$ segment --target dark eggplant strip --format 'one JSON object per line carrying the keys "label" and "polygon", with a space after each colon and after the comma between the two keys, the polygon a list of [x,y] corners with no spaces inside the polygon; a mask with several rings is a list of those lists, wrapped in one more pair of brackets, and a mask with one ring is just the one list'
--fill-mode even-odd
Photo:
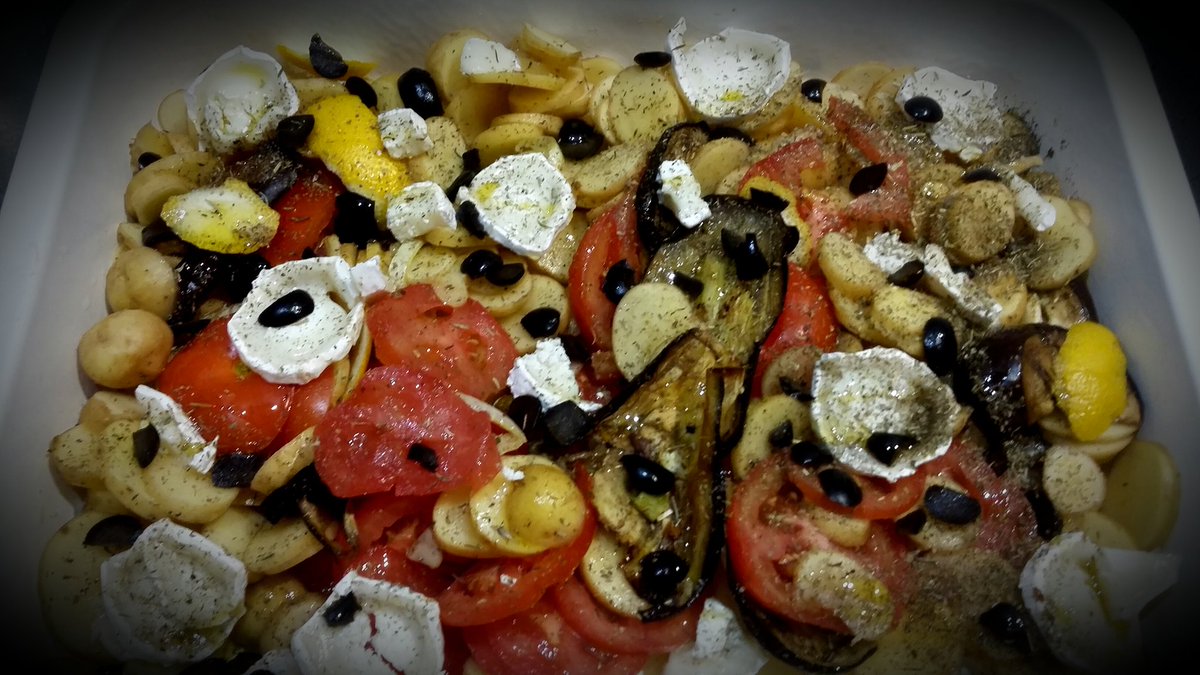
{"label": "dark eggplant strip", "polygon": [[705,122],[685,122],[669,128],[663,132],[648,157],[636,190],[635,201],[639,236],[648,253],[653,254],[664,244],[687,234],[688,230],[683,227],[671,211],[660,204],[658,192],[661,186],[658,176],[659,167],[665,161],[677,159],[689,160],[700,147],[710,139],[709,128]]}

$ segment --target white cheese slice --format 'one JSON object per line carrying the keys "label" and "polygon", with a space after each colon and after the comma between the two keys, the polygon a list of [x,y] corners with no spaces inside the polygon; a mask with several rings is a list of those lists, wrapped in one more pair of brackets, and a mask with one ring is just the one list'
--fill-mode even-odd
{"label": "white cheese slice", "polygon": [[411,108],[393,108],[378,114],[378,128],[385,148],[392,157],[399,159],[407,158],[422,154],[433,148],[433,141],[429,138],[427,125],[424,119]]}
{"label": "white cheese slice", "polygon": [[679,159],[663,161],[658,168],[658,178],[661,184],[659,200],[673,212],[683,226],[693,228],[711,216],[711,209],[702,196],[701,187],[686,161]]}
{"label": "white cheese slice", "polygon": [[[341,675],[345,673],[393,675],[401,672],[413,675],[435,675],[442,672],[444,660],[444,638],[440,621],[440,611],[436,601],[400,585],[365,577],[350,571],[334,586],[325,604],[293,634],[290,648],[303,675]],[[325,610],[351,593],[359,608],[348,623],[331,627],[325,616]]]}
{"label": "white cheese slice", "polygon": [[189,457],[188,465],[195,470],[206,474],[210,472],[215,461],[217,438],[210,441],[205,439],[194,422],[176,401],[166,394],[146,385],[138,385],[134,391],[135,398],[145,407],[149,421],[158,434],[160,445]]}
{"label": "white cheese slice", "polygon": [[939,67],[925,67],[917,70],[903,80],[894,100],[902,107],[910,99],[917,96],[927,96],[938,103],[944,113],[941,120],[930,125],[930,137],[939,148],[957,154],[965,161],[976,159],[1004,136],[1002,113],[993,100],[998,87],[989,81],[968,79]]}
{"label": "white cheese slice", "polygon": [[715,598],[708,598],[704,602],[696,628],[696,639],[671,652],[663,670],[663,675],[723,675],[727,673],[756,673],[769,660],[767,655],[754,639],[744,631],[733,610]]}
{"label": "white cheese slice", "polygon": [[[857,352],[831,352],[819,357],[813,372],[811,413],[816,434],[838,461],[859,472],[893,481],[914,474],[919,466],[942,455],[949,449],[961,410],[951,387],[944,383],[921,361],[898,349],[875,347]],[[868,438],[877,431],[912,436],[917,443],[911,448],[901,451],[889,466],[867,451]]]}
{"label": "white cheese slice", "polygon": [[[303,384],[319,376],[328,365],[346,356],[359,337],[365,314],[364,302],[349,264],[339,256],[324,256],[285,262],[263,271],[254,281],[249,293],[230,319],[228,329],[235,350],[246,365],[268,381],[275,383]],[[305,291],[313,300],[313,311],[287,326],[267,327],[258,320],[264,311],[282,297],[295,290]]]}
{"label": "white cheese slice", "polygon": [[667,46],[672,55],[672,67],[679,87],[690,107],[701,116],[711,121],[728,121],[751,114],[762,108],[786,82],[791,64],[790,44],[776,36],[735,28],[728,28],[689,47],[685,46],[683,35],[686,30],[686,21],[682,17],[668,33]]}
{"label": "white cheese slice", "polygon": [[200,149],[224,153],[237,149],[250,147],[266,140],[281,120],[297,112],[300,104],[298,94],[284,72],[281,64],[268,54],[239,46],[220,56],[199,75],[187,88],[184,95],[188,116],[198,133]]}
{"label": "white cheese slice", "polygon": [[387,289],[387,275],[382,268],[381,257],[373,256],[367,260],[357,263],[351,267],[351,274],[362,298],[368,298],[376,293],[381,292]]}
{"label": "white cheese slice", "polygon": [[519,58],[515,52],[501,43],[483,38],[471,37],[463,43],[460,59],[460,70],[465,76],[507,72],[518,72],[522,70]]}
{"label": "white cheese slice", "polygon": [[459,190],[455,200],[460,204],[468,200],[476,206],[483,229],[496,241],[515,253],[536,257],[549,249],[559,231],[568,224],[574,212],[576,203],[570,184],[545,156],[539,153],[522,153],[502,157],[480,171],[470,183]]}
{"label": "white cheese slice", "polygon": [[247,576],[243,563],[225,552],[219,545],[188,528],[162,518],[147,526],[129,549],[112,556],[101,565],[101,592],[105,611],[98,624],[104,646],[121,660],[144,661],[161,664],[180,664],[197,662],[211,655],[229,636],[235,623],[245,612],[244,602]]}
{"label": "white cheese slice", "polygon": [[401,242],[415,239],[438,227],[453,230],[457,228],[457,223],[454,206],[443,190],[437,183],[429,181],[420,181],[407,186],[396,196],[389,200],[386,215],[386,221],[389,231]]}
{"label": "white cheese slice", "polygon": [[1049,230],[1056,222],[1057,213],[1053,204],[1039,193],[1034,186],[1014,171],[1010,170],[1002,171],[1002,176],[1014,194],[1018,212],[1036,231],[1043,232]]}
{"label": "white cheese slice", "polygon": [[571,363],[560,337],[539,339],[533,352],[520,357],[515,361],[506,381],[513,396],[534,395],[542,404],[546,410],[565,401],[573,401],[586,411],[594,411],[600,408],[600,404],[584,400]]}

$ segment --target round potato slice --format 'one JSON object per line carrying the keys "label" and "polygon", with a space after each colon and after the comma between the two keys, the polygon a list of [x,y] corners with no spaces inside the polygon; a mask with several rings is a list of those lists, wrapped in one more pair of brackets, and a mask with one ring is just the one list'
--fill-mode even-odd
{"label": "round potato slice", "polygon": [[618,368],[625,377],[631,380],[650,364],[671,341],[697,325],[692,302],[686,293],[673,284],[658,282],[645,282],[634,286],[623,297],[615,310],[613,322],[613,351]]}

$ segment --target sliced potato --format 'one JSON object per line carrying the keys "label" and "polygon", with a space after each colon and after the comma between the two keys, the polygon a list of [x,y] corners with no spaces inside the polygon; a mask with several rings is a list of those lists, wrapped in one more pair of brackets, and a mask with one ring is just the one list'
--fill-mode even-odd
{"label": "sliced potato", "polygon": [[270,522],[256,510],[246,507],[234,505],[228,509],[218,518],[198,528],[198,532],[219,545],[230,555],[246,563],[245,553],[250,543],[259,531],[270,526]]}
{"label": "sliced potato", "polygon": [[582,68],[572,66],[563,71],[562,82],[553,88],[535,88],[523,86],[512,87],[508,95],[508,102],[513,111],[521,113],[542,113],[566,116],[578,114],[581,103],[586,106],[586,99],[590,90]]}
{"label": "sliced potato", "polygon": [[214,485],[211,477],[190,467],[185,457],[173,452],[160,451],[144,471],[144,481],[149,495],[159,503],[169,517],[186,524],[200,524],[209,523],[218,518],[232,505],[239,495],[239,489],[218,487]]}
{"label": "sliced potato", "polygon": [[98,434],[102,432],[111,422],[119,419],[140,420],[146,416],[145,406],[132,395],[127,393],[104,390],[100,390],[91,395],[81,408],[78,420],[79,424]]}
{"label": "sliced potato", "polygon": [[302,469],[314,462],[316,445],[315,434],[315,427],[308,427],[290,441],[285,444],[264,461],[252,479],[250,485],[251,489],[263,495],[270,494],[288,482]]}
{"label": "sliced potato", "polygon": [[1163,444],[1137,439],[1114,459],[1108,470],[1105,498],[1099,510],[1126,528],[1141,550],[1154,550],[1166,543],[1176,523],[1180,501],[1180,472],[1175,462]]}
{"label": "sliced potato", "polygon": [[470,503],[471,490],[467,486],[443,492],[438,498],[434,505],[432,528],[434,538],[440,548],[449,553],[469,558],[482,558],[497,557],[505,554],[480,533],[471,514]]}
{"label": "sliced potato", "polygon": [[871,533],[871,520],[839,514],[806,501],[802,506],[807,518],[818,530],[836,544],[850,548],[856,548],[865,544]]}
{"label": "sliced potato", "polygon": [[260,643],[261,639],[268,635],[276,620],[292,606],[304,603],[310,593],[298,579],[288,574],[265,576],[247,587],[245,603],[246,611],[235,625],[231,637],[237,643],[249,649],[265,652],[269,649]]}
{"label": "sliced potato", "polygon": [[806,438],[811,428],[811,419],[806,405],[785,394],[778,394],[752,400],[747,408],[742,434],[731,454],[731,463],[735,478],[745,478],[756,463],[774,452],[787,449],[775,447],[770,440],[780,427],[786,425],[791,430],[788,436],[795,440]]}
{"label": "sliced potato", "polygon": [[1098,509],[1105,499],[1106,480],[1103,471],[1096,461],[1086,454],[1054,444],[1047,450],[1044,459],[1042,485],[1047,496],[1060,514],[1076,514]]}
{"label": "sliced potato", "polygon": [[557,136],[563,126],[563,118],[555,115],[537,112],[513,112],[501,115],[491,121],[493,127],[511,123],[528,124],[538,127],[542,134],[549,136]]}
{"label": "sliced potato", "polygon": [[614,313],[613,324],[613,350],[618,368],[625,377],[631,380],[653,361],[670,342],[698,324],[691,298],[677,286],[662,282],[643,282],[632,287],[619,302]]}
{"label": "sliced potato", "polygon": [[195,135],[195,131],[188,116],[185,89],[176,89],[166,95],[160,102],[156,112],[156,117],[159,127],[166,133],[186,134]]}
{"label": "sliced potato", "polygon": [[686,120],[686,108],[668,70],[635,66],[625,67],[615,75],[608,93],[608,107],[607,114],[616,142],[623,143],[632,141],[655,142],[665,129]]}
{"label": "sliced potato", "polygon": [[468,28],[447,32],[438,37],[426,53],[425,65],[436,85],[443,100],[450,100],[470,84],[461,67],[461,55],[464,43],[471,38],[489,39],[486,34],[478,30]]}
{"label": "sliced potato", "polygon": [[467,145],[473,143],[476,136],[491,125],[491,120],[510,111],[507,96],[508,86],[493,84],[478,84],[470,83],[450,97],[445,107],[445,115],[454,121]]}
{"label": "sliced potato", "polygon": [[130,511],[146,520],[155,520],[166,515],[168,509],[150,492],[143,468],[138,463],[134,455],[133,432],[145,425],[141,422],[130,420],[118,420],[110,424],[98,438],[99,450],[104,470],[104,487]]}
{"label": "sliced potato", "polygon": [[882,61],[871,60],[856,63],[841,69],[831,77],[829,81],[846,89],[865,99],[877,82],[892,73],[894,66]]}
{"label": "sliced potato", "polygon": [[568,224],[557,233],[549,248],[537,258],[531,261],[530,268],[551,277],[561,284],[566,284],[569,269],[584,233],[589,225],[587,219],[582,209],[577,209]]}
{"label": "sliced potato", "polygon": [[146,153],[151,153],[161,158],[169,155],[175,152],[166,132],[162,131],[152,123],[147,122],[138,130],[130,144],[131,174],[139,170],[139,159]]}
{"label": "sliced potato", "polygon": [[702,195],[714,194],[720,181],[732,171],[746,163],[750,152],[749,146],[741,139],[729,137],[710,140],[699,148],[689,162],[693,174],[700,186]]}
{"label": "sliced potato", "polygon": [[102,461],[97,433],[82,424],[77,424],[54,436],[51,441],[49,449],[50,464],[55,473],[70,485],[90,490],[104,488],[104,466]]}
{"label": "sliced potato", "polygon": [[1087,511],[1077,514],[1068,514],[1063,519],[1063,531],[1082,531],[1088,539],[1101,547],[1131,550],[1137,550],[1138,546],[1133,537],[1125,527],[1109,516],[1100,511]]}
{"label": "sliced potato", "polygon": [[1056,197],[1046,197],[1055,206],[1056,222],[1049,230],[1036,234],[1031,242],[1023,244],[1014,254],[1014,258],[1025,274],[1025,281],[1030,288],[1039,292],[1060,288],[1090,268],[1097,255],[1097,246],[1094,234],[1074,213],[1067,201]]}
{"label": "sliced potato", "polygon": [[626,561],[626,551],[605,529],[600,528],[596,532],[579,568],[580,576],[595,598],[611,610],[621,615],[638,618],[641,612],[650,608],[649,603],[638,594],[625,574],[622,568]]}
{"label": "sliced potato", "polygon": [[104,615],[100,575],[101,565],[111,556],[105,547],[84,545],[84,539],[92,527],[110,514],[86,509],[63,524],[47,541],[42,550],[38,570],[37,585],[42,612],[50,632],[61,645],[75,654],[102,662],[109,662],[113,659],[101,643],[94,624]]}
{"label": "sliced potato", "polygon": [[885,345],[896,347],[919,359],[924,359],[923,337],[925,324],[934,317],[949,318],[953,313],[941,299],[917,290],[887,284],[877,290],[870,300],[869,313],[871,324],[877,328]]}
{"label": "sliced potato", "polygon": [[564,86],[567,79],[535,61],[519,70],[510,70],[486,72],[473,74],[467,76],[468,81],[475,84],[496,85],[507,85],[530,89],[549,91],[557,91]]}
{"label": "sliced potato", "polygon": [[284,518],[275,524],[264,527],[257,531],[244,550],[244,560],[248,572],[264,575],[278,574],[287,570],[304,561],[324,548],[322,542],[312,534],[304,520],[297,518]]}
{"label": "sliced potato", "polygon": [[574,65],[580,61],[582,53],[579,49],[563,38],[530,24],[526,23],[516,39],[516,48],[536,60],[541,62],[554,69],[562,69]]}
{"label": "sliced potato", "polygon": [[467,150],[467,144],[455,121],[447,116],[436,116],[426,119],[427,135],[432,144],[431,149],[408,160],[408,166],[415,180],[434,182],[444,189],[448,189],[462,172],[464,167],[462,156]]}
{"label": "sliced potato", "polygon": [[127,184],[124,196],[125,213],[141,225],[147,225],[160,217],[163,205],[169,198],[208,184],[218,177],[222,164],[220,158],[209,152],[196,151],[168,155],[135,173]]}
{"label": "sliced potato", "polygon": [[579,209],[589,209],[597,207],[615,197],[639,178],[645,163],[648,146],[644,143],[622,143],[608,147],[591,157],[575,162],[568,162],[563,170],[571,186]]}
{"label": "sliced potato", "polygon": [[480,132],[475,138],[473,145],[479,152],[481,165],[486,167],[503,156],[513,154],[518,146],[543,136],[543,130],[538,125],[525,122],[510,122],[501,124],[494,124]]}
{"label": "sliced potato", "polygon": [[[471,517],[479,533],[495,547],[507,554],[522,556],[538,553],[549,548],[543,544],[519,538],[508,522],[507,503],[517,483],[501,472],[484,486],[473,492],[468,499]],[[504,469],[510,472],[520,472],[534,463],[558,467],[549,459],[540,455],[508,455],[501,458]]]}
{"label": "sliced potato", "polygon": [[820,239],[817,261],[829,284],[848,297],[858,301],[869,297],[888,283],[886,274],[866,254],[861,247],[847,234],[834,231],[828,233]]}

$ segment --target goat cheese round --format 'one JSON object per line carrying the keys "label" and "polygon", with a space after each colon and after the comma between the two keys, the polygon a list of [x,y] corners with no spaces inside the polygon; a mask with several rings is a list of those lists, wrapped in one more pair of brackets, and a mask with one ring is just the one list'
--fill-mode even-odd
{"label": "goat cheese round", "polygon": [[[334,586],[325,604],[293,634],[291,643],[292,653],[303,675],[338,675],[346,673],[394,675],[400,673],[437,675],[442,672],[444,657],[444,638],[440,621],[440,611],[436,601],[401,585],[365,577],[350,571]],[[349,622],[333,624],[325,617],[328,609],[339,603],[355,608]]]}
{"label": "goat cheese round", "polygon": [[239,45],[219,57],[198,76],[185,91],[184,97],[189,118],[199,134],[200,148],[222,153],[253,146],[266,140],[281,120],[297,112],[300,104],[298,94],[284,72],[282,65],[268,54]]}
{"label": "goat cheese round", "polygon": [[939,148],[957,154],[965,161],[976,159],[1004,136],[1002,113],[993,101],[997,88],[993,82],[968,79],[939,67],[926,67],[916,71],[904,79],[894,99],[901,108],[908,100],[917,96],[928,96],[938,103],[943,113],[942,119],[931,126],[930,137]]}
{"label": "goat cheese round", "polygon": [[559,231],[569,223],[576,205],[571,185],[542,153],[523,153],[504,156],[481,170],[469,184],[461,188],[455,198],[458,203],[469,201],[476,206],[483,229],[496,241],[515,253],[536,257],[549,249]]}
{"label": "goat cheese round", "polygon": [[[234,348],[246,365],[269,382],[285,384],[303,384],[316,378],[330,364],[345,357],[357,340],[364,322],[365,304],[349,264],[339,256],[325,256],[286,262],[263,271],[255,280],[249,293],[230,319],[228,329]],[[265,325],[263,316],[286,296],[297,291],[307,294],[312,304],[311,310],[286,325]]]}
{"label": "goat cheese round", "polygon": [[167,519],[161,519],[148,525],[130,548],[109,558],[101,566],[101,589],[104,611],[98,626],[104,646],[117,658],[164,664],[179,664],[197,662],[211,655],[229,636],[236,622],[245,612],[244,602],[247,576],[243,563],[225,552],[219,545],[190,529]]}
{"label": "goat cheese round", "polygon": [[677,83],[692,109],[710,121],[727,121],[751,114],[762,108],[786,82],[791,64],[790,45],[786,41],[771,35],[740,29],[728,28],[689,47],[685,47],[683,36],[687,23],[681,18],[668,34],[667,46],[672,54],[672,63]]}

